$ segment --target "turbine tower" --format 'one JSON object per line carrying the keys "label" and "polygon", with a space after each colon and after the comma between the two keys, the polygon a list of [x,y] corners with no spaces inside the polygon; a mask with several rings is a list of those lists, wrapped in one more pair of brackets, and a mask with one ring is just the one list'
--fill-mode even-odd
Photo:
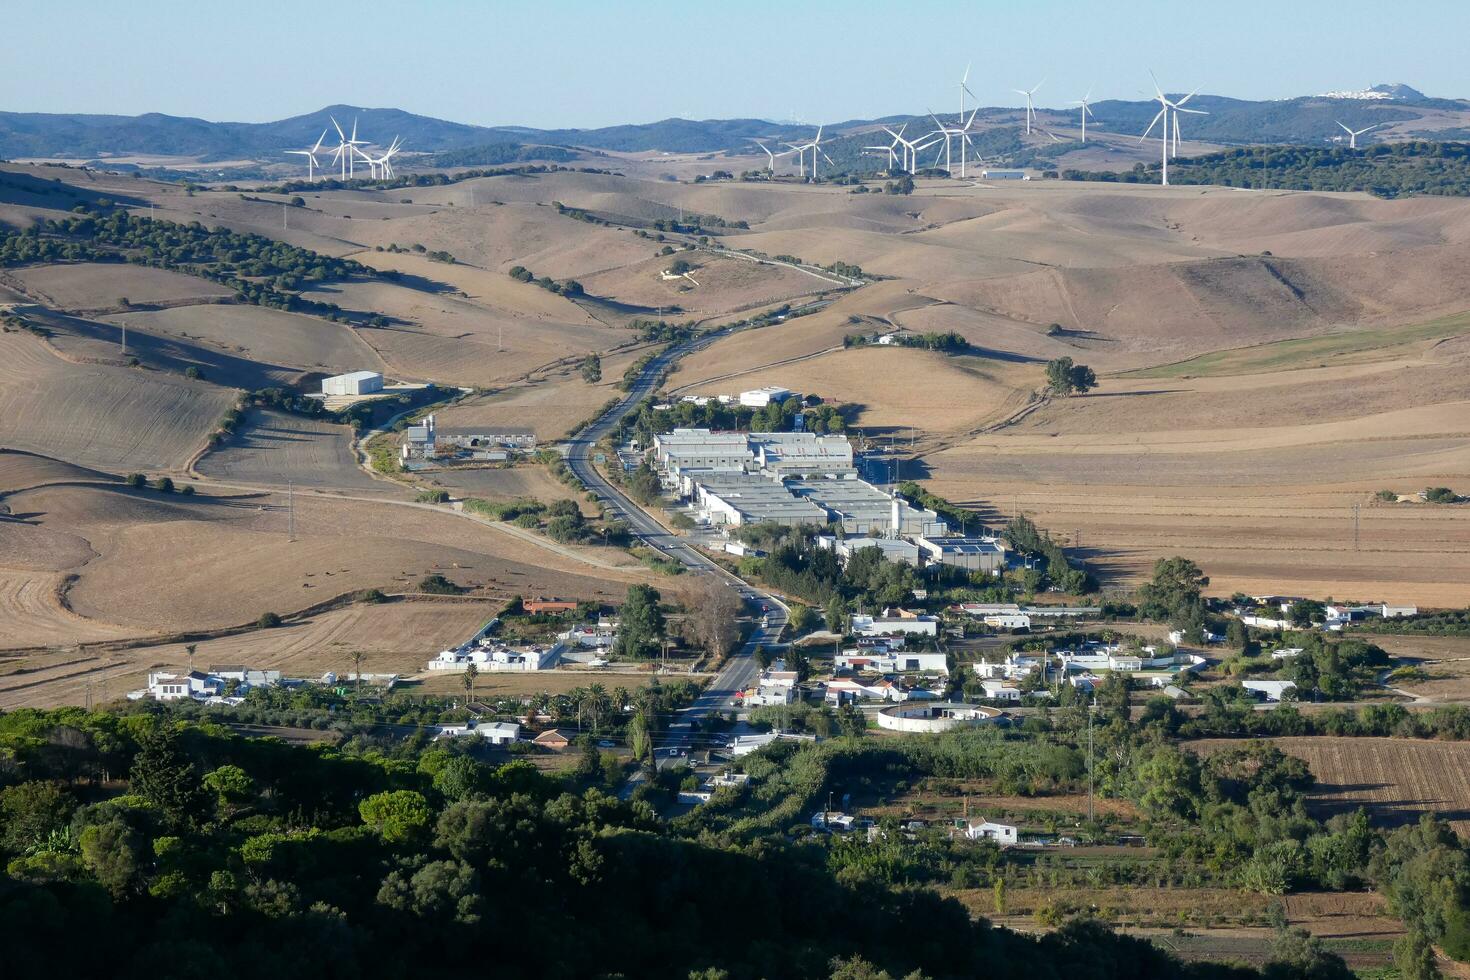
{"label": "turbine tower", "polygon": [[801,177],[806,178],[804,155],[807,151],[811,151],[812,161],[811,180],[816,181],[818,174],[818,152],[834,166],[836,165],[827,154],[821,148],[821,136],[825,125],[819,125],[816,135],[812,141],[804,144],[796,144],[790,143],[784,144],[796,151],[801,169]]}
{"label": "turbine tower", "polygon": [[327,131],[324,129],[322,134],[310,150],[296,150],[286,151],[287,154],[304,156],[308,164],[308,181],[314,180],[314,170],[321,166],[315,155],[320,150]]}
{"label": "turbine tower", "polygon": [[1375,124],[1364,129],[1354,131],[1339,121],[1337,123],[1343,130],[1349,134],[1350,140],[1350,149],[1357,149],[1356,141],[1357,137],[1367,133],[1386,124],[1386,123]]}
{"label": "turbine tower", "polygon": [[900,129],[899,133],[895,134],[889,131],[894,138],[891,144],[880,146],[864,146],[863,151],[885,152],[888,159],[888,170],[891,174],[894,170],[896,153],[902,145],[901,134],[907,126],[906,122]]}
{"label": "turbine tower", "polygon": [[1023,96],[1026,101],[1025,130],[1027,135],[1031,135],[1034,123],[1035,113],[1033,99],[1034,95],[1044,83],[1046,79],[1044,78],[1029,90],[1014,89],[1013,91]]}
{"label": "turbine tower", "polygon": [[1195,114],[1209,114],[1202,110],[1182,108],[1184,104],[1198,92],[1197,87],[1177,103],[1167,98],[1150,70],[1150,75],[1154,82],[1157,98],[1161,105],[1160,111],[1153,119],[1143,135],[1138,138],[1141,143],[1162,119],[1163,125],[1161,136],[1161,186],[1168,186],[1168,162],[1171,156],[1177,156],[1179,133],[1178,115],[1182,113]]}
{"label": "turbine tower", "polygon": [[896,132],[885,126],[884,130],[892,136],[902,148],[901,157],[904,169],[911,174],[918,170],[918,153],[940,141],[935,139],[924,142],[920,140],[907,140],[902,135],[907,123]]}
{"label": "turbine tower", "polygon": [[369,145],[370,141],[357,139],[357,121],[354,117],[351,139],[347,137],[334,117],[329,117],[339,136],[339,142],[332,159],[333,163],[340,163],[342,180],[350,179],[355,175],[354,163],[359,147]]}
{"label": "turbine tower", "polygon": [[394,173],[391,163],[391,158],[401,150],[401,143],[399,137],[395,136],[393,141],[379,157],[374,157],[362,151],[356,151],[369,165],[371,175],[376,179],[387,179],[393,177]]}
{"label": "turbine tower", "polygon": [[761,140],[751,139],[768,157],[768,173],[774,177],[774,167],[775,161],[778,157],[787,155],[790,151],[785,151],[778,153],[771,151]]}
{"label": "turbine tower", "polygon": [[931,112],[931,118],[935,121],[937,128],[936,133],[942,136],[945,144],[942,154],[945,161],[945,170],[951,170],[953,144],[958,142],[960,151],[960,178],[965,177],[966,161],[966,147],[971,144],[968,133],[978,110],[978,106],[972,110],[968,121],[962,118],[958,127],[948,127]]}
{"label": "turbine tower", "polygon": [[1090,99],[1091,89],[1089,89],[1087,94],[1080,100],[1075,101],[1070,104],[1080,107],[1081,121],[1081,142],[1085,144],[1087,139],[1087,121],[1089,116],[1095,117],[1090,108]]}

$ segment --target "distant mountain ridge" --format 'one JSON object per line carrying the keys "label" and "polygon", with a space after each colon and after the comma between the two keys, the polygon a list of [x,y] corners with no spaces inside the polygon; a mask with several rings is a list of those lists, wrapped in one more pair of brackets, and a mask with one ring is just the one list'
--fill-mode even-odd
{"label": "distant mountain ridge", "polygon": [[[129,154],[192,157],[208,161],[239,159],[268,160],[288,150],[312,146],[325,129],[329,146],[336,142],[333,118],[347,131],[357,122],[359,136],[385,144],[398,135],[409,151],[437,153],[506,144],[580,147],[619,152],[716,152],[750,147],[752,138],[807,139],[815,127],[747,118],[712,120],[672,119],[591,129],[542,129],[520,126],[486,127],[449,121],[396,109],[332,105],[311,113],[265,123],[218,122],[153,113],[134,116],[0,112],[0,158],[55,157],[82,160]],[[1373,86],[1374,98],[1353,99],[1348,92],[1267,102],[1199,95],[1190,104],[1209,113],[1188,120],[1188,137],[1230,144],[1314,142],[1336,135],[1338,120],[1352,127],[1425,118],[1422,108],[1464,113],[1460,120],[1426,119],[1426,135],[1436,129],[1470,127],[1470,101],[1428,98],[1406,84]],[[1092,104],[1100,131],[1141,133],[1158,108],[1154,101],[1108,100]],[[925,117],[917,115],[829,123],[827,129],[834,134],[856,127]],[[982,109],[980,119],[1008,118],[1016,109],[999,107]],[[1041,108],[1042,118],[1059,125],[1075,113]]]}

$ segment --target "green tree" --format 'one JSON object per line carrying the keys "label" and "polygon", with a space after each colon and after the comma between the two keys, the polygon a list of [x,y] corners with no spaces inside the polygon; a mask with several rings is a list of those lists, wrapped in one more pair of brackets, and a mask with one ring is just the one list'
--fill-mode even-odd
{"label": "green tree", "polygon": [[798,637],[812,631],[818,623],[818,618],[815,612],[809,606],[799,603],[792,603],[790,607],[790,614],[787,621],[793,637]]}
{"label": "green tree", "polygon": [[1065,396],[1075,393],[1084,393],[1097,385],[1096,375],[1091,368],[1085,365],[1075,364],[1071,358],[1065,356],[1046,363],[1047,387],[1054,393]]}
{"label": "green tree", "polygon": [[589,384],[596,384],[602,380],[602,369],[600,356],[595,353],[589,353],[582,361],[580,365],[580,372],[584,381]]}
{"label": "green tree", "polygon": [[456,756],[443,765],[433,776],[433,786],[439,793],[452,802],[474,798],[484,793],[488,780],[488,773],[485,766],[468,756]]}
{"label": "green tree", "polygon": [[26,782],[0,790],[0,817],[4,826],[0,838],[6,851],[20,852],[37,845],[52,833],[64,827],[75,806],[74,799],[55,782],[38,780]]}
{"label": "green tree", "polygon": [[831,632],[841,635],[845,635],[847,622],[847,609],[845,604],[839,596],[834,596],[828,601],[825,612],[827,629]]}
{"label": "green tree", "polygon": [[135,758],[130,777],[132,789],[159,809],[172,827],[191,824],[202,809],[204,797],[196,770],[179,746],[177,734],[171,726],[159,724],[140,739],[140,750]]}
{"label": "green tree", "polygon": [[1204,620],[1203,588],[1209,584],[1209,579],[1192,560],[1181,557],[1157,560],[1152,580],[1139,588],[1139,605],[1141,614],[1148,618],[1169,623],[1177,628],[1197,632],[1202,629]]}
{"label": "green tree", "polygon": [[624,603],[619,612],[619,627],[612,651],[613,655],[626,659],[649,659],[658,652],[666,629],[665,617],[660,607],[661,596],[657,589],[643,584],[636,584],[629,587]]}
{"label": "green tree", "polygon": [[1437,965],[1435,952],[1433,946],[1421,930],[1415,927],[1411,929],[1394,944],[1394,964],[1398,971],[1401,980],[1439,980],[1443,975]]}
{"label": "green tree", "polygon": [[104,820],[86,827],[81,834],[79,841],[82,863],[98,882],[116,897],[121,897],[135,890],[139,875],[142,838],[130,828],[123,816],[115,813]]}
{"label": "green tree", "polygon": [[479,672],[477,665],[473,663],[469,663],[462,675],[462,683],[464,687],[467,698],[473,697],[473,693],[477,677]]}
{"label": "green tree", "polygon": [[407,843],[420,839],[426,832],[433,818],[433,813],[423,795],[410,789],[377,793],[359,803],[359,813],[364,823],[378,833],[383,839],[392,843]]}
{"label": "green tree", "polygon": [[227,815],[233,813],[253,800],[256,794],[255,780],[243,769],[233,764],[227,764],[205,774],[201,783],[205,789],[215,794],[217,806],[220,812]]}

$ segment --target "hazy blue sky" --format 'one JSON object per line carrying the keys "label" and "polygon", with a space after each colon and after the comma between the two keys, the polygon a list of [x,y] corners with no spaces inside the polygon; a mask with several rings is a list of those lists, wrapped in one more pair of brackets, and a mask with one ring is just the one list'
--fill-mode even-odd
{"label": "hazy blue sky", "polygon": [[1141,97],[1152,66],[1168,89],[1269,99],[1402,80],[1438,97],[1470,96],[1470,80],[1463,49],[1470,32],[1468,0],[1277,0],[1076,2],[1072,0],[913,0],[897,2],[770,0],[467,2],[448,0],[205,3],[150,0],[6,0],[1,14],[10,43],[0,64],[0,110],[132,114],[153,111],[219,120],[262,121],[303,113],[333,103],[399,108],[464,122],[564,127],[650,121],[672,116],[834,120],[953,107],[959,73],[973,60],[970,87],[985,105],[1020,104],[1011,90],[1045,80],[1038,103],[1057,106],[1093,88],[1094,99]]}

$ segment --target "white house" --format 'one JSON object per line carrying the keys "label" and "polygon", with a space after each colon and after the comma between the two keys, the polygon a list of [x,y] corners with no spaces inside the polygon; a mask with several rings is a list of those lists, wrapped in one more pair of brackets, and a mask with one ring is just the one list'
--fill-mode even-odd
{"label": "white house", "polygon": [[735,737],[730,744],[730,756],[735,757],[740,757],[756,751],[775,741],[779,736],[773,732],[748,735],[740,735]]}
{"label": "white house", "polygon": [[221,694],[225,684],[220,678],[197,671],[183,673],[165,672],[152,672],[148,676],[147,694],[160,701],[215,697]]}
{"label": "white house", "polygon": [[517,723],[501,722],[489,722],[485,723],[439,726],[433,740],[472,736],[479,737],[494,745],[507,745],[515,742],[519,739],[520,727]]}
{"label": "white house", "polygon": [[979,821],[970,820],[965,823],[964,833],[967,838],[973,840],[989,840],[1001,845],[1015,845],[1018,840],[1018,830],[1015,826],[992,822],[987,820]]}
{"label": "white house", "polygon": [[1023,696],[1020,689],[1003,681],[991,680],[984,680],[981,684],[986,699],[1013,702],[1020,702]]}
{"label": "white house", "polygon": [[1399,618],[1415,616],[1419,613],[1417,606],[1396,606],[1384,604],[1380,608],[1380,615],[1386,618]]}
{"label": "white house", "polygon": [[383,377],[380,373],[369,371],[358,371],[326,378],[321,383],[322,393],[326,395],[347,396],[369,394],[383,390]]}
{"label": "white house", "polygon": [[1242,682],[1242,688],[1263,695],[1267,701],[1280,702],[1286,697],[1288,693],[1296,689],[1295,683],[1290,681],[1270,680],[1247,680]]}
{"label": "white house", "polygon": [[861,650],[844,651],[834,658],[834,669],[840,671],[888,673],[948,673],[947,656],[944,652],[895,651],[890,649],[877,651]]}
{"label": "white house", "polygon": [[982,621],[988,626],[999,629],[1029,629],[1031,624],[1031,616],[1026,613],[1017,612],[1015,613],[1005,613],[993,614],[985,616]]}
{"label": "white house", "polygon": [[1291,624],[1288,619],[1250,614],[1243,614],[1239,618],[1244,625],[1264,629],[1291,629]]}

